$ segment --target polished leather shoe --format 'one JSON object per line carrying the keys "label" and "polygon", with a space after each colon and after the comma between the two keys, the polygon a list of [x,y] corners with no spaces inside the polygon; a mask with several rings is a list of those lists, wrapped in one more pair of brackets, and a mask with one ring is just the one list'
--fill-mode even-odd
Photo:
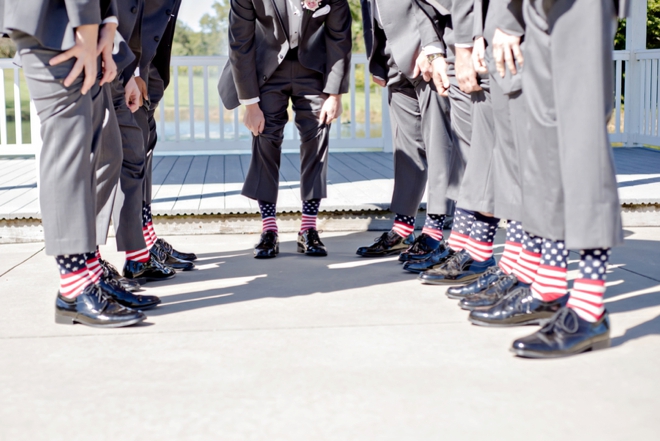
{"label": "polished leather shoe", "polygon": [[156,244],[149,251],[152,256],[162,264],[173,269],[181,271],[189,271],[195,268],[195,266],[192,262],[179,259],[168,253],[167,251]]}
{"label": "polished leather shoe", "polygon": [[462,299],[475,294],[485,291],[488,287],[496,282],[505,275],[501,269],[496,265],[489,268],[475,281],[465,286],[455,286],[449,287],[446,293],[447,297],[454,299]]}
{"label": "polished leather shoe", "polygon": [[161,238],[156,239],[156,245],[163,249],[170,255],[178,259],[191,262],[195,261],[197,258],[196,254],[192,253],[186,253],[175,250],[168,242]]}
{"label": "polished leather shoe", "polygon": [[383,257],[403,252],[413,244],[415,240],[414,233],[411,233],[407,238],[403,238],[393,230],[389,230],[391,231],[384,233],[379,237],[375,239],[374,243],[368,246],[358,248],[356,254],[366,257]]}
{"label": "polished leather shoe", "polygon": [[581,318],[574,310],[564,307],[557,313],[538,331],[528,336],[515,340],[510,350],[519,356],[530,358],[557,358],[607,348],[611,346],[610,333],[610,322],[607,310],[598,321],[591,323]]}
{"label": "polished leather shoe", "polygon": [[299,232],[297,240],[297,252],[310,256],[316,256],[318,257],[327,256],[327,249],[320,239],[318,231],[311,228],[304,231]]}
{"label": "polished leather shoe", "polygon": [[126,307],[137,310],[144,310],[152,308],[161,303],[161,299],[156,296],[146,295],[139,295],[133,294],[122,288],[119,282],[113,279],[101,279],[98,284],[103,293],[115,300],[118,303]]}
{"label": "polished leather shoe", "polygon": [[429,255],[426,259],[418,261],[411,261],[404,263],[403,268],[404,270],[418,274],[430,270],[437,268],[446,262],[455,252],[443,242],[442,242],[440,246]]}
{"label": "polished leather shoe", "polygon": [[467,284],[477,279],[491,267],[496,265],[496,260],[492,257],[483,262],[475,261],[466,250],[462,250],[456,253],[442,265],[435,269],[424,272],[420,274],[419,279],[423,284],[439,285],[456,284]]}
{"label": "polished leather shoe", "polygon": [[279,241],[278,236],[275,232],[271,231],[264,231],[261,235],[260,242],[255,246],[254,251],[254,258],[272,258],[276,257],[279,252]]}
{"label": "polished leather shoe", "polygon": [[103,270],[103,275],[102,277],[106,279],[111,278],[119,282],[124,289],[130,292],[136,292],[141,290],[141,285],[145,284],[146,280],[142,278],[138,278],[130,280],[122,276],[116,268],[111,264],[103,259],[99,259],[99,262]]}
{"label": "polished leather shoe", "polygon": [[113,328],[133,325],[143,321],[147,318],[143,313],[123,306],[105,294],[99,286],[92,284],[86,288],[80,295],[73,299],[69,299],[64,297],[58,292],[55,305],[55,322],[59,324],[81,324],[93,327],[108,328]]}
{"label": "polished leather shoe", "polygon": [[459,306],[465,310],[470,310],[488,308],[494,305],[507,295],[514,289],[518,287],[529,286],[529,285],[519,282],[515,275],[511,274],[509,275],[504,275],[493,284],[489,286],[486,290],[466,297],[459,302]]}
{"label": "polished leather shoe", "polygon": [[542,325],[548,320],[560,309],[565,305],[568,299],[568,294],[552,302],[544,302],[538,299],[533,296],[530,287],[524,286],[515,289],[490,308],[483,310],[472,310],[468,319],[471,323],[482,326],[501,327],[530,325],[534,324],[538,325]]}
{"label": "polished leather shoe", "polygon": [[416,261],[423,260],[429,257],[431,253],[440,247],[443,243],[422,232],[415,240],[411,246],[400,254],[399,259],[400,262]]}
{"label": "polished leather shoe", "polygon": [[175,270],[162,264],[151,255],[148,262],[144,263],[136,261],[126,260],[123,270],[123,276],[129,279],[140,278],[138,277],[144,278],[147,282],[164,280],[169,279],[175,276],[176,272]]}

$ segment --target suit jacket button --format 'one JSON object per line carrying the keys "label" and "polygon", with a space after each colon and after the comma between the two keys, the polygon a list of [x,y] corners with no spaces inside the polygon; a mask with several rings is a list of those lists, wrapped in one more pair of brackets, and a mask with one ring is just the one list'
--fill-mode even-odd
{"label": "suit jacket button", "polygon": [[137,9],[134,5],[131,9],[131,13],[135,14],[137,13]]}
{"label": "suit jacket button", "polygon": [[268,77],[267,79],[267,76],[264,75],[263,77],[263,81],[267,81]]}
{"label": "suit jacket button", "polygon": [[160,37],[159,36],[155,36],[154,39],[154,41],[158,42],[160,41]]}
{"label": "suit jacket button", "polygon": [[169,16],[169,14],[170,16],[172,11],[169,9],[168,8],[165,12],[165,14]]}

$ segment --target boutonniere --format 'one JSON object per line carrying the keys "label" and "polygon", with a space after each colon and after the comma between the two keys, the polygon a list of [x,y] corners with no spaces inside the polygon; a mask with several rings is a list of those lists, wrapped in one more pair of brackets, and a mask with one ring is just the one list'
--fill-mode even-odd
{"label": "boutonniere", "polygon": [[321,3],[321,0],[303,0],[302,3],[303,9],[305,9],[312,12],[316,11],[319,7]]}

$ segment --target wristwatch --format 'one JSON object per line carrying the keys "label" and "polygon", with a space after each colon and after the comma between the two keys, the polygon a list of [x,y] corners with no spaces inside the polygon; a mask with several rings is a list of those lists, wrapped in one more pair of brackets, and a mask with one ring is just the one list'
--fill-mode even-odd
{"label": "wristwatch", "polygon": [[427,55],[427,59],[429,63],[433,63],[434,60],[438,58],[444,58],[444,55],[441,53],[435,53]]}

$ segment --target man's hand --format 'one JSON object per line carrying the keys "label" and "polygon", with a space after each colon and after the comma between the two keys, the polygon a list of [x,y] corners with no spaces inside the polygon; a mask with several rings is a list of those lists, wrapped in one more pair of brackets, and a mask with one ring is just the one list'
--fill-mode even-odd
{"label": "man's hand", "polygon": [[520,37],[510,35],[498,29],[496,29],[493,40],[493,56],[496,64],[496,68],[501,77],[504,77],[506,73],[505,63],[513,76],[517,73],[516,65],[514,61],[515,59],[521,68],[524,63],[523,55],[520,46]]}
{"label": "man's hand", "polygon": [[485,59],[485,54],[486,50],[485,45],[485,41],[483,37],[480,37],[475,40],[473,49],[472,54],[472,59],[475,71],[479,74],[484,75],[488,73],[488,68]]}
{"label": "man's hand", "polygon": [[97,55],[98,25],[82,25],[76,28],[76,43],[72,48],[54,57],[50,60],[50,64],[54,66],[73,58],[77,59],[68,76],[64,80],[63,85],[67,87],[71,86],[78,76],[84,71],[84,78],[80,93],[84,95],[90,90],[96,81],[97,71]]}
{"label": "man's hand", "polygon": [[448,92],[450,85],[449,79],[447,73],[448,67],[446,61],[444,57],[439,57],[434,59],[432,63],[432,79],[438,93],[442,96],[448,96]]}
{"label": "man's hand", "polygon": [[243,119],[244,124],[250,131],[255,137],[262,133],[264,129],[265,123],[265,119],[263,113],[259,107],[259,103],[247,105]]}
{"label": "man's hand", "polygon": [[147,88],[147,86],[145,82],[141,77],[137,76],[132,78],[135,80],[136,85],[137,85],[142,97],[142,100],[149,100]]}
{"label": "man's hand", "polygon": [[128,108],[134,113],[142,106],[142,95],[134,77],[132,77],[128,82],[124,88],[125,94],[125,100]]}
{"label": "man's hand", "polygon": [[341,95],[337,94],[330,94],[326,100],[323,104],[319,118],[320,124],[330,124],[336,120],[342,113],[343,110],[341,100]]}
{"label": "man's hand", "polygon": [[102,60],[103,78],[102,76],[100,83],[101,86],[114,80],[117,74],[117,67],[112,56],[115,35],[117,27],[117,24],[113,23],[106,23],[100,28],[99,35],[99,40],[97,46],[97,56],[101,54]]}
{"label": "man's hand", "polygon": [[477,81],[477,76],[472,59],[472,48],[468,48],[456,47],[456,59],[455,63],[456,75],[460,89],[466,93],[470,93],[482,90]]}
{"label": "man's hand", "polygon": [[381,87],[386,87],[387,83],[385,80],[378,78],[372,75],[372,81]]}
{"label": "man's hand", "polygon": [[428,82],[431,80],[433,72],[433,68],[431,64],[428,60],[428,56],[422,51],[421,51],[416,61],[413,74],[413,78],[417,78],[421,73],[423,77],[424,81]]}

